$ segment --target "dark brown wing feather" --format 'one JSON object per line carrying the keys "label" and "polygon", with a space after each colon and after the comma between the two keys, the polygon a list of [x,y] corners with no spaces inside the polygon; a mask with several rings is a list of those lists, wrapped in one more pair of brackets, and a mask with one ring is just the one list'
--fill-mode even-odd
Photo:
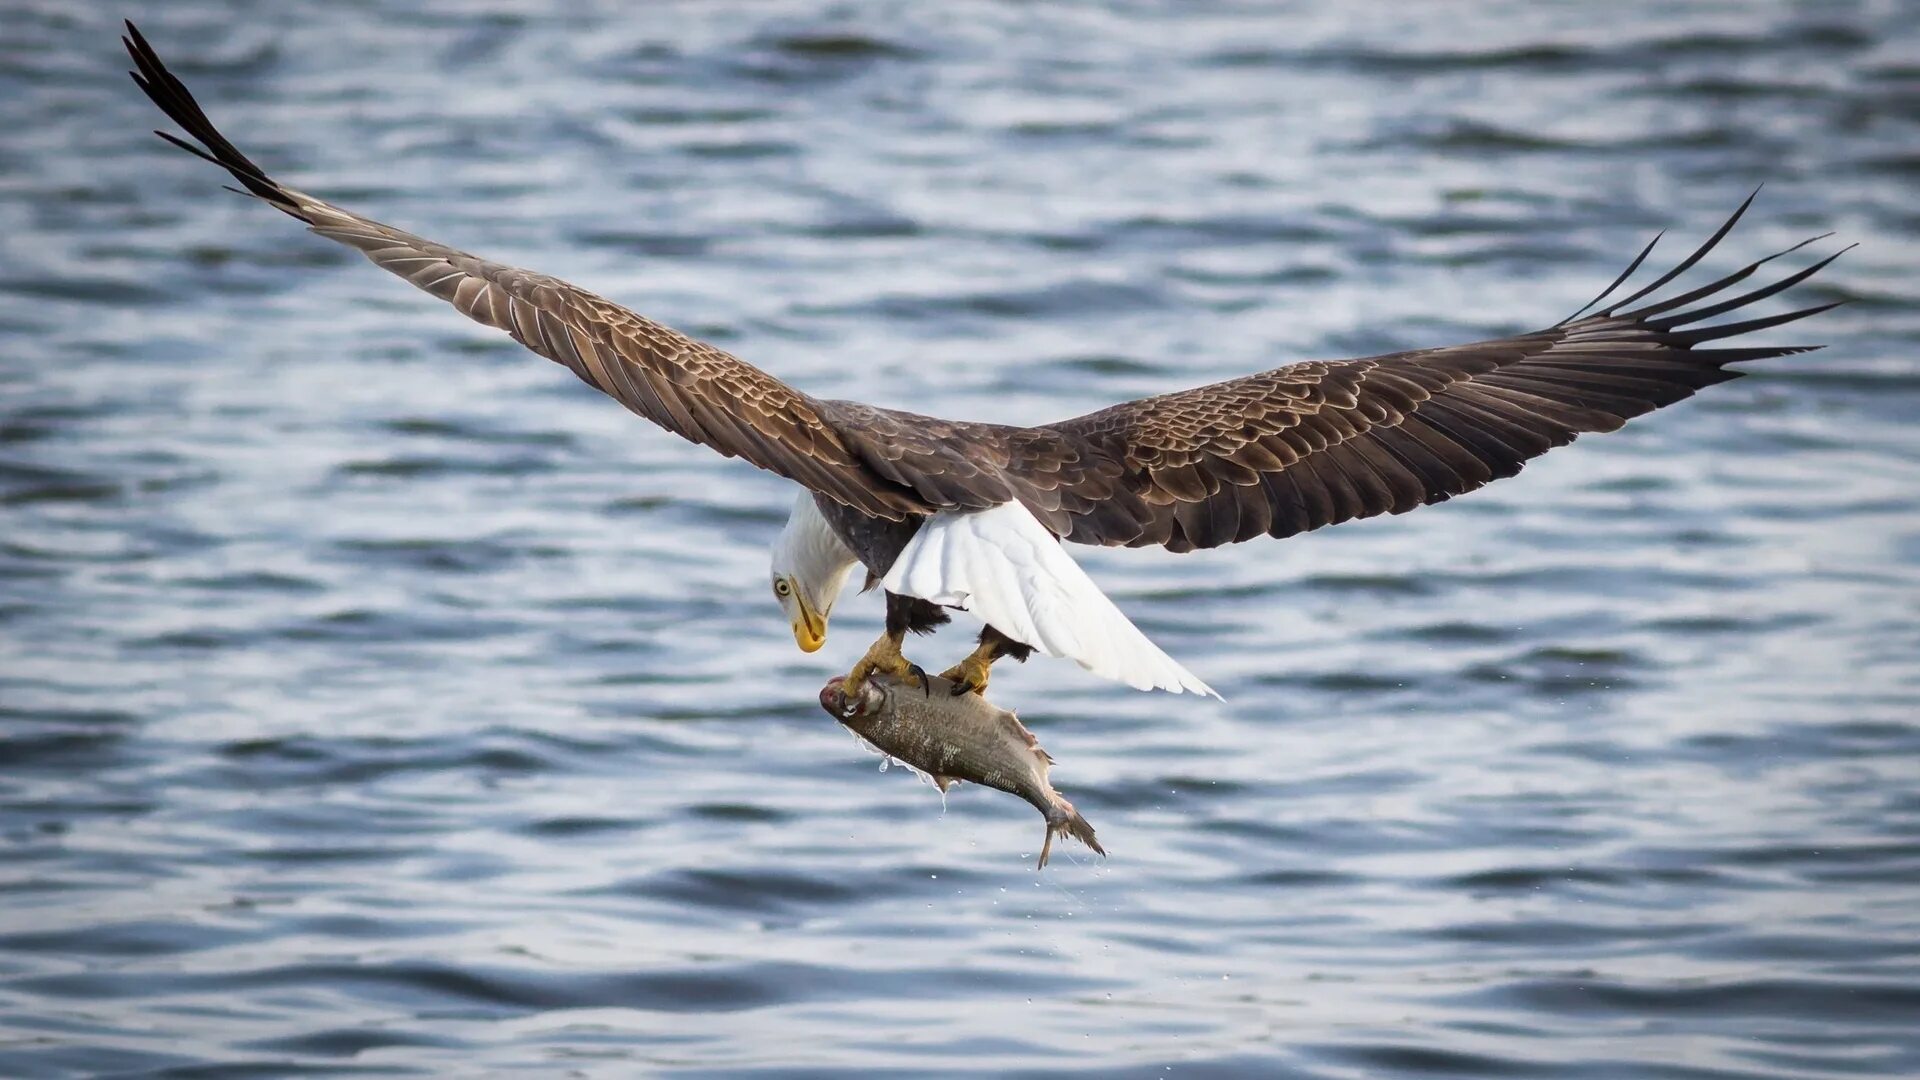
{"label": "dark brown wing feather", "polygon": [[136,65],[135,82],[201,146],[159,132],[168,141],[225,168],[251,194],[309,225],[314,233],[361,250],[372,262],[451,304],[471,319],[504,331],[536,353],[565,365],[583,380],[670,431],[789,478],[866,514],[895,520],[952,505],[989,506],[977,496],[966,500],[966,486],[931,475],[927,490],[953,490],[959,502],[923,499],[912,484],[871,469],[836,425],[831,408],[734,357],[561,280],[479,258],[354,214],[274,181],[216,130],[181,82],[168,71],[130,22],[126,45]]}
{"label": "dark brown wing feather", "polygon": [[[1807,351],[1812,347],[1700,349],[1696,345],[1804,318],[1832,304],[1713,327],[1682,328],[1742,307],[1806,280],[1832,257],[1760,289],[1696,307],[1751,275],[1767,258],[1691,292],[1627,310],[1693,266],[1733,227],[1752,197],[1699,250],[1650,285],[1609,307],[1538,332],[1489,342],[1332,362],[1309,362],[1113,407],[1058,424],[1027,428],[945,420],[848,402],[815,400],[744,362],[557,279],[484,260],[358,216],[275,182],[227,141],[129,23],[135,82],[202,146],[159,133],[170,142],[225,168],[252,194],[515,339],[672,432],[785,476],[863,513],[894,520],[944,509],[987,507],[1016,497],[1061,537],[1085,543],[1193,549],[1297,532],[1444,500],[1519,471],[1526,461],[1585,432],[1613,430],[1629,419],[1737,375],[1726,364]],[[1623,284],[1653,249],[1651,243],[1594,304]]]}
{"label": "dark brown wing feather", "polygon": [[[1670,273],[1609,307],[1541,331],[1498,340],[1334,362],[1307,362],[1194,389],[1130,402],[1050,426],[1069,453],[1041,446],[1006,463],[1015,478],[1053,478],[1068,521],[1051,523],[1067,539],[1095,544],[1207,548],[1264,536],[1282,537],[1340,522],[1433,504],[1518,472],[1525,462],[1586,432],[1601,432],[1739,374],[1726,364],[1809,351],[1817,346],[1698,348],[1702,344],[1803,318],[1835,306],[1831,303],[1718,326],[1689,325],[1760,301],[1804,280],[1836,258],[1837,253],[1766,287],[1702,305],[1750,276],[1773,255],[1690,292],[1631,308],[1691,267],[1723,238],[1752,202],[1751,196],[1718,232]],[[1088,458],[1119,463],[1118,474],[1080,471]],[[1103,495],[1118,487],[1134,497],[1126,510]],[[1645,258],[1652,244],[1594,304],[1606,299]]]}

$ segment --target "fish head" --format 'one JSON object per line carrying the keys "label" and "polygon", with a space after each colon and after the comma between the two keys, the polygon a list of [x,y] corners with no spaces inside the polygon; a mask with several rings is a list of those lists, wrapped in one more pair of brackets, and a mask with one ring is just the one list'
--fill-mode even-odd
{"label": "fish head", "polygon": [[837,716],[843,696],[842,692],[845,680],[845,676],[835,676],[824,685],[819,694],[819,701],[824,710]]}
{"label": "fish head", "polygon": [[858,695],[850,699],[844,692],[845,676],[836,676],[828,681],[820,692],[819,701],[823,708],[837,719],[855,718],[874,710],[880,702],[881,692],[869,679]]}

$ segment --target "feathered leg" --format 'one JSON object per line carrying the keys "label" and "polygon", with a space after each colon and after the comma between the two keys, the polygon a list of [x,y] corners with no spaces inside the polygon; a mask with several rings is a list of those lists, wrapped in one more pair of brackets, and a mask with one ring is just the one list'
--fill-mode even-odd
{"label": "feathered leg", "polygon": [[1033,651],[1032,647],[1015,641],[989,625],[982,630],[976,650],[944,673],[942,677],[953,682],[952,693],[956,696],[966,692],[983,693],[988,683],[991,665],[1001,657],[1010,657],[1019,662],[1025,662]]}
{"label": "feathered leg", "polygon": [[851,697],[863,689],[866,678],[875,673],[887,674],[910,686],[917,685],[930,694],[930,687],[923,669],[903,656],[902,647],[907,633],[928,634],[951,619],[940,607],[926,601],[887,591],[886,625],[883,633],[848,673],[842,692]]}

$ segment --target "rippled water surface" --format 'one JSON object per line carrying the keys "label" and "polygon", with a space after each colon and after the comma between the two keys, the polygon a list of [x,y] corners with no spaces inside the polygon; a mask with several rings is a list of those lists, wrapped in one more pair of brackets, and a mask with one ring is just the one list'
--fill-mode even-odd
{"label": "rippled water surface", "polygon": [[[1822,1077],[1920,1075],[1920,21],[1908,3],[1619,5],[483,3],[119,4],[10,0],[0,44],[0,1075],[847,1075]],[[540,360],[244,199],[146,133],[162,120],[125,80],[114,18],[132,11],[239,143],[297,184],[445,241],[566,276],[740,353],[818,394],[1026,423],[1280,363],[1474,339],[1554,322],[1600,288],[1655,229],[1697,241],[1761,180],[1767,190],[1709,271],[1828,229],[1864,244],[1799,295],[1854,303],[1768,339],[1831,344],[1534,464],[1524,475],[1440,508],[1202,555],[1085,551],[1084,561],[1146,630],[1227,696],[1224,704],[1126,692],[1057,661],[1001,668],[994,685],[1062,762],[1055,775],[1114,853],[1033,872],[1038,816],[998,793],[959,788],[949,802],[859,749],[813,699],[879,629],[875,598],[846,602],[827,650],[800,655],[766,590],[766,549],[791,499],[784,483],[663,435]],[[951,631],[913,653],[944,667],[972,643]]]}

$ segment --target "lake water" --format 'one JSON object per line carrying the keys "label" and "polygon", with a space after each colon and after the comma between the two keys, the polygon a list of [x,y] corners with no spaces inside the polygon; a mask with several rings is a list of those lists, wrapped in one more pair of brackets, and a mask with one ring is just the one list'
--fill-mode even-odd
{"label": "lake water", "polygon": [[[1797,296],[1855,303],[1764,339],[1826,342],[1440,508],[1211,553],[1080,552],[1124,609],[1227,700],[1136,694],[1051,660],[996,670],[994,699],[1020,710],[1113,855],[1032,870],[1039,816],[999,793],[961,787],[948,801],[859,748],[814,702],[879,629],[877,598],[846,601],[825,651],[798,653],[766,587],[766,550],[792,498],[785,483],[662,434],[539,359],[219,186],[222,176],[146,134],[163,120],[125,78],[114,4],[9,0],[0,49],[0,1076],[367,1075],[1809,1078],[1920,1075],[1920,22],[1911,3],[1578,5],[822,3],[139,4],[144,29],[237,142],[288,181],[446,242],[562,275],[721,345],[816,393],[965,417],[1029,423],[1290,361],[1462,341],[1550,324],[1591,296],[1661,227],[1668,265],[1764,180],[1767,189],[1708,272],[1830,229],[1862,245]],[[958,628],[909,651],[937,671],[972,645]]]}

